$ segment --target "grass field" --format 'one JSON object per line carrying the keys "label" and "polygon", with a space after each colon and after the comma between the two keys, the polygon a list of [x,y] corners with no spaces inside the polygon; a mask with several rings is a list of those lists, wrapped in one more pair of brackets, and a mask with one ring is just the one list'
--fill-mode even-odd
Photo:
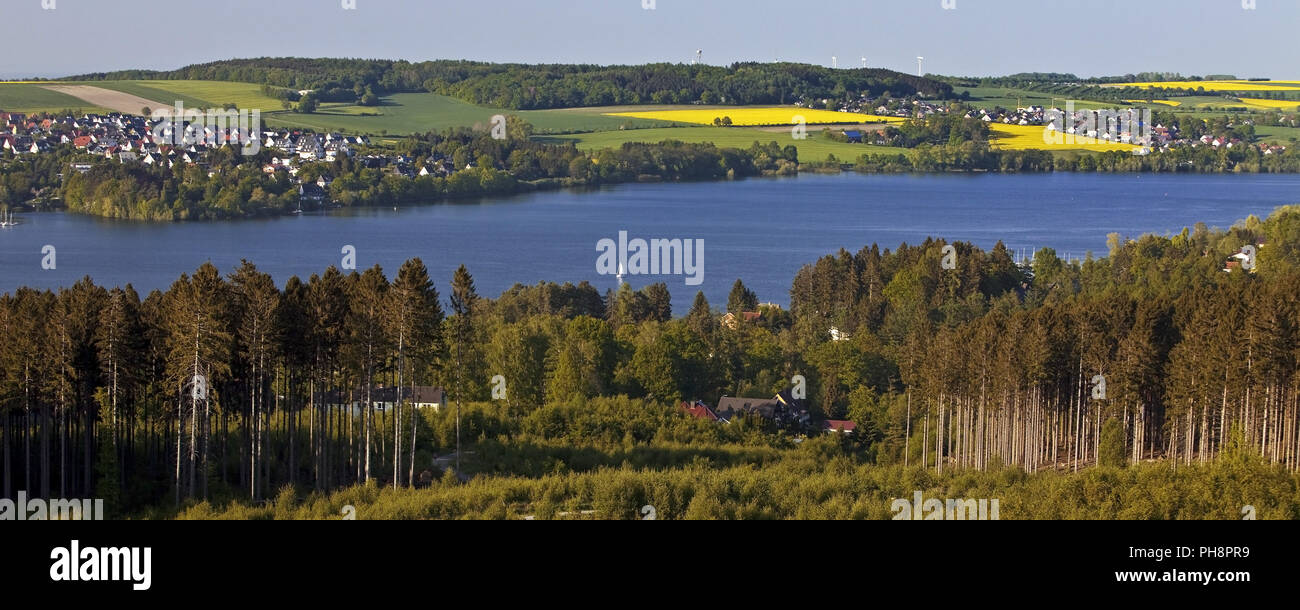
{"label": "grass field", "polygon": [[177,95],[207,102],[205,106],[216,107],[231,103],[242,109],[260,109],[264,113],[275,110],[281,110],[281,104],[279,99],[265,95],[261,85],[246,83],[207,81],[166,80],[162,81],[127,81],[169,93],[167,99],[160,100],[174,102]]}
{"label": "grass field", "polygon": [[691,127],[644,129],[542,137],[536,139],[554,142],[573,141],[581,150],[593,150],[618,147],[627,142],[659,142],[665,140],[677,140],[685,142],[710,142],[720,147],[747,148],[757,141],[765,144],[775,140],[780,146],[793,145],[798,149],[800,161],[823,161],[833,153],[838,160],[850,162],[867,153],[900,153],[902,149],[861,144],[840,143],[822,138],[818,130],[809,129],[807,140],[796,140],[787,132],[773,132],[747,128]]}
{"label": "grass field", "polygon": [[73,96],[46,89],[39,84],[31,83],[2,83],[0,87],[0,110],[25,113],[56,112],[67,109],[79,109],[85,112],[104,112],[105,110]]}
{"label": "grass field", "polygon": [[972,87],[968,88],[958,87],[953,90],[958,95],[964,92],[969,92],[971,97],[967,105],[977,107],[991,108],[995,106],[1011,109],[1036,105],[1048,108],[1055,106],[1063,108],[1067,102],[1073,100],[1076,109],[1092,109],[1111,108],[1116,105],[1111,103],[1082,100],[1058,93],[1047,93],[1014,88],[992,87]]}
{"label": "grass field", "polygon": [[[263,120],[269,125],[314,129],[320,131],[332,131],[401,134],[419,133],[463,126],[487,125],[495,114],[514,114],[531,123],[538,134],[548,134],[608,130],[660,125],[658,121],[606,116],[610,108],[588,108],[520,111],[480,106],[445,96],[425,93],[407,93],[384,97],[380,106],[374,107],[325,103],[316,113],[304,114],[281,112],[263,115]],[[362,112],[378,116],[361,116]]]}
{"label": "grass field", "polygon": [[1130,99],[1122,101],[1134,104],[1144,105],[1149,103],[1173,107],[1179,107],[1183,105],[1183,102],[1171,100],[1152,100],[1149,102],[1145,100],[1138,100]]}
{"label": "grass field", "polygon": [[614,112],[608,114],[615,116],[646,119],[702,125],[712,125],[714,121],[725,117],[730,119],[732,125],[751,126],[793,125],[801,116],[805,124],[865,123],[870,122],[903,123],[902,118],[791,107],[722,107],[718,108],[682,110],[659,110],[635,112]]}
{"label": "grass field", "polygon": [[220,107],[228,103],[235,103],[239,108],[261,109],[263,113],[281,110],[280,101],[262,94],[260,85],[245,83],[232,83],[209,81],[52,81],[36,83],[0,83],[0,109],[27,112],[53,112],[67,108],[79,108],[89,112],[106,112],[107,110],[73,96],[49,90],[46,86],[91,86],[136,96],[155,102],[151,108],[170,107],[180,100],[188,108],[203,108]]}
{"label": "grass field", "polygon": [[1291,127],[1269,126],[1255,126],[1255,132],[1263,141],[1273,143],[1289,146],[1293,146],[1300,141],[1300,128]]}
{"label": "grass field", "polygon": [[[142,81],[103,81],[86,84],[134,95],[155,101],[159,107],[172,107],[178,101],[182,102],[186,108],[208,108],[222,105],[205,99],[167,90],[146,84]],[[278,105],[268,109],[280,109]]]}

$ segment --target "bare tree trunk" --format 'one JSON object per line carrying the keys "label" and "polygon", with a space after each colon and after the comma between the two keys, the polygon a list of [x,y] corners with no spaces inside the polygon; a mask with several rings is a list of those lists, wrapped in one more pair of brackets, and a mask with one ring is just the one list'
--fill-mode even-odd
{"label": "bare tree trunk", "polygon": [[373,384],[373,372],[370,363],[371,354],[368,346],[367,352],[366,391],[366,406],[364,426],[365,441],[364,476],[364,481],[369,482],[371,475],[371,431],[373,424],[373,406],[371,393]]}
{"label": "bare tree trunk", "polygon": [[928,436],[930,413],[930,405],[927,399],[927,406],[923,428],[923,450],[922,454],[923,462],[923,469],[928,469]]}
{"label": "bare tree trunk", "polygon": [[905,432],[905,468],[910,464],[910,435],[911,413],[911,393],[909,388],[907,395],[907,408]]}
{"label": "bare tree trunk", "polygon": [[2,463],[3,469],[3,498],[12,498],[12,492],[11,473],[13,462],[11,455],[11,434],[12,414],[6,411],[0,419],[0,434],[3,438],[3,459]]}
{"label": "bare tree trunk", "polygon": [[183,382],[178,389],[177,418],[176,461],[175,470],[175,499],[177,504],[179,504],[180,499],[181,479],[182,444],[184,415],[183,398]]}
{"label": "bare tree trunk", "polygon": [[404,366],[403,359],[403,338],[399,332],[398,351],[398,381],[396,385],[396,397],[392,415],[394,432],[393,486],[394,490],[398,487],[400,478],[402,449],[401,444],[401,405],[402,399]]}
{"label": "bare tree trunk", "polygon": [[409,447],[408,480],[408,487],[414,487],[415,453],[417,434],[417,410],[414,405],[415,387],[415,375],[412,374],[411,384],[412,408],[410,409],[411,419],[411,441]]}

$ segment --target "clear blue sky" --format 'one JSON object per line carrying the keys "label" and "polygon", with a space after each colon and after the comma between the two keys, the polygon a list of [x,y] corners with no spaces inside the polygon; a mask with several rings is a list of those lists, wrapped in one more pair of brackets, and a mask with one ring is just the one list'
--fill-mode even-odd
{"label": "clear blue sky", "polygon": [[780,59],[829,65],[834,54],[842,67],[858,67],[864,54],[870,66],[915,72],[917,55],[926,56],[925,71],[951,75],[1001,75],[1026,71],[1072,72],[1085,77],[1161,70],[1190,74],[1229,73],[1242,77],[1300,78],[1300,0],[1255,0],[1255,10],[1244,10],[1242,0],[952,0],[955,10],[944,10],[944,0],[654,0],[655,10],[643,10],[643,0],[355,0],[356,10],[343,10],[342,0],[53,0],[54,10],[42,9],[42,0],[0,0],[0,77],[54,76],[132,68],[169,69],[212,60],[258,56],[355,57],[417,60],[459,58],[501,62],[632,63],[688,61],[702,47],[706,64]]}

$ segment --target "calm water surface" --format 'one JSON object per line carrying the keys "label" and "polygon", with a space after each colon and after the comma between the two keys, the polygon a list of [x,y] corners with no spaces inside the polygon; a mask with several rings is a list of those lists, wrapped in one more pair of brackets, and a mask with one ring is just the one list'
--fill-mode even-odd
{"label": "calm water surface", "polygon": [[[704,284],[688,287],[682,277],[629,277],[632,287],[666,280],[679,314],[689,308],[694,292],[701,288],[714,306],[724,305],[730,286],[738,276],[765,301],[787,304],[790,282],[800,266],[843,247],[853,252],[874,242],[891,249],[932,236],[969,241],[987,249],[999,240],[1017,252],[1052,246],[1061,256],[1105,253],[1106,234],[1175,233],[1197,221],[1223,228],[1251,214],[1263,216],[1279,205],[1300,202],[1300,175],[1106,175],[1065,173],[1025,175],[807,175],[794,178],[702,183],[626,185],[585,192],[557,191],[467,203],[341,211],[270,219],[195,223],[144,223],[106,220],[61,213],[26,213],[18,227],[0,228],[0,289],[8,292],[21,285],[50,288],[69,285],[86,274],[102,285],[133,284],[141,293],[166,288],[180,275],[209,260],[227,273],[246,257],[282,284],[291,274],[306,277],[340,261],[343,245],[356,246],[358,269],[380,263],[391,276],[406,257],[422,257],[443,295],[455,268],[464,262],[473,274],[480,294],[494,296],[515,283],[590,281],[602,290],[617,286],[616,279],[596,273],[596,242],[628,230],[629,237],[700,239],[705,240]],[[46,243],[57,248],[57,269],[41,270],[41,249]]]}

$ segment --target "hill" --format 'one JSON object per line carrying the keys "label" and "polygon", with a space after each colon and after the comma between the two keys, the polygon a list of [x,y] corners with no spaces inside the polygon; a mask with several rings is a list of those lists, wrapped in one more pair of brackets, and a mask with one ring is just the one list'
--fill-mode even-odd
{"label": "hill", "polygon": [[841,97],[846,91],[945,98],[952,94],[951,84],[883,69],[833,69],[808,64],[745,62],[727,66],[660,64],[604,66],[579,64],[499,64],[454,60],[420,62],[315,58],[259,58],[227,60],[193,65],[170,71],[130,70],[74,76],[62,80],[79,81],[160,80],[192,80],[254,83],[295,102],[299,91],[311,90],[318,101],[377,104],[379,95],[430,91],[475,103],[519,110],[652,103],[784,104],[807,98]]}

